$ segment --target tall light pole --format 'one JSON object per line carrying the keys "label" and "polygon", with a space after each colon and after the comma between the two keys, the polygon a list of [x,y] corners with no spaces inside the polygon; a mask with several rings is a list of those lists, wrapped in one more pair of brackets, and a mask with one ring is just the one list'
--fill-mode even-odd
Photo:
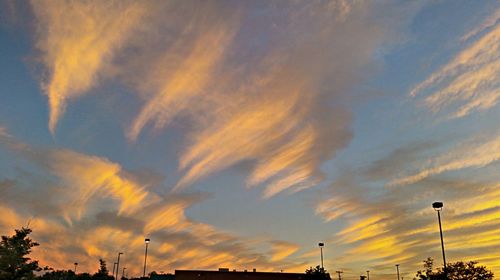
{"label": "tall light pole", "polygon": [[123,267],[122,274],[122,278],[124,278],[126,267]]}
{"label": "tall light pole", "polygon": [[116,269],[116,278],[114,279],[118,279],[119,267],[120,259],[120,255],[124,254],[121,252],[119,252],[118,255]]}
{"label": "tall light pole", "polygon": [[115,261],[113,264],[113,271],[112,274],[114,278],[115,276],[115,269],[117,264]]}
{"label": "tall light pole", "polygon": [[323,262],[323,252],[322,248],[324,247],[324,243],[323,242],[319,242],[321,243],[318,243],[319,248],[320,247],[321,263],[321,268],[324,269]]}
{"label": "tall light pole", "polygon": [[367,272],[367,280],[370,280],[370,273],[369,275],[370,271],[370,270],[365,271]]}
{"label": "tall light pole", "polygon": [[441,243],[442,252],[444,267],[443,273],[444,272],[445,279],[447,279],[447,270],[446,263],[445,252],[443,236],[442,227],[441,222],[440,213],[443,207],[443,202],[434,202],[432,205],[432,206],[437,213],[439,226]]}
{"label": "tall light pole", "polygon": [[76,261],[74,264],[75,267],[74,272],[76,276],[77,271],[77,267],[78,263]]}
{"label": "tall light pole", "polygon": [[146,238],[145,241],[145,251],[144,264],[143,277],[145,277],[146,273],[147,256],[148,248],[148,244],[150,243],[150,239],[148,238]]}
{"label": "tall light pole", "polygon": [[397,264],[396,263],[397,272],[397,276],[398,280],[400,280],[399,266],[401,265]]}

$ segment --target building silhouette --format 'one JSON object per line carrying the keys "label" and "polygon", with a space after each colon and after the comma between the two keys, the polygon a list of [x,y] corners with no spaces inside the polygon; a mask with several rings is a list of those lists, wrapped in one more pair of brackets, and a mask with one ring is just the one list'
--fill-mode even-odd
{"label": "building silhouette", "polygon": [[305,280],[307,276],[303,273],[291,273],[269,272],[258,272],[254,269],[251,271],[237,271],[235,270],[231,271],[226,268],[221,268],[217,271],[199,270],[175,270],[175,280]]}

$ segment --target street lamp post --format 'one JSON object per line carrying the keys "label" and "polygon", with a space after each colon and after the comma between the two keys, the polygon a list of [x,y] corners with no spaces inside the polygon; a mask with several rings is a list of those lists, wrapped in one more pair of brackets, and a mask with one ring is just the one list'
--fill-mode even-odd
{"label": "street lamp post", "polygon": [[432,205],[432,206],[437,213],[439,226],[442,252],[444,267],[443,271],[444,273],[445,279],[447,279],[447,270],[445,254],[444,242],[443,237],[442,226],[441,222],[440,213],[443,207],[443,202],[434,202]]}
{"label": "street lamp post", "polygon": [[122,272],[122,278],[124,278],[125,274],[126,267],[123,267]]}
{"label": "street lamp post", "polygon": [[113,271],[112,274],[114,278],[115,276],[115,269],[117,264],[115,261],[113,264]]}
{"label": "street lamp post", "polygon": [[370,273],[369,275],[370,271],[370,270],[365,271],[367,272],[367,280],[370,280]]}
{"label": "street lamp post", "polygon": [[75,267],[74,272],[76,276],[77,271],[77,267],[78,263],[76,261],[74,264]]}
{"label": "street lamp post", "polygon": [[116,269],[116,278],[114,279],[118,279],[119,267],[120,259],[120,255],[124,254],[121,252],[119,252],[118,255]]}
{"label": "street lamp post", "polygon": [[145,240],[145,251],[144,264],[143,277],[145,277],[146,273],[147,258],[148,246],[149,242],[150,244],[150,240],[151,239],[147,238]]}
{"label": "street lamp post", "polygon": [[398,280],[400,280],[400,276],[399,267],[401,265],[397,264],[396,263],[397,272],[397,276]]}
{"label": "street lamp post", "polygon": [[322,248],[324,247],[324,243],[323,242],[319,242],[321,243],[318,243],[319,248],[320,247],[321,262],[321,266],[322,270],[324,268],[323,263],[323,252]]}

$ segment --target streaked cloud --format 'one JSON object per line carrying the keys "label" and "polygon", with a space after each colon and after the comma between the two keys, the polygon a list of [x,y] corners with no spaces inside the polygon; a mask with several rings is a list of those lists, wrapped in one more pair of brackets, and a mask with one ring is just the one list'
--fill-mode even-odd
{"label": "streaked cloud", "polygon": [[[256,57],[249,63],[236,67],[240,72],[229,69],[222,70],[223,84],[219,84],[210,98],[204,97],[201,102],[211,106],[209,111],[195,111],[203,115],[193,117],[195,130],[188,136],[189,144],[180,157],[180,169],[184,174],[177,184],[176,189],[181,189],[211,174],[230,167],[240,162],[247,161],[254,163],[247,181],[249,187],[264,185],[263,197],[268,198],[285,191],[296,192],[315,185],[322,181],[323,175],[320,169],[321,164],[332,157],[338,150],[346,145],[351,137],[349,126],[351,120],[349,111],[342,108],[347,101],[345,92],[362,77],[355,74],[362,67],[372,63],[370,55],[383,37],[383,33],[375,24],[372,30],[365,30],[366,25],[359,21],[360,15],[368,12],[366,3],[345,3],[341,6],[311,3],[304,5],[290,5],[295,16],[276,19],[275,27],[261,32],[277,39],[265,54]],[[351,43],[338,45],[336,40],[329,40],[334,36],[342,36],[347,33],[360,35],[347,38]],[[353,52],[359,54],[354,57],[342,57],[343,52]],[[296,34],[307,34],[308,39],[302,38]],[[234,68],[235,61],[226,63]],[[306,17],[309,24],[301,25]],[[251,54],[256,50],[245,50]]]}
{"label": "streaked cloud", "polygon": [[[368,266],[379,273],[384,273],[396,263],[400,263],[405,271],[416,271],[422,260],[429,256],[439,259],[439,230],[437,226],[436,215],[431,206],[432,201],[443,200],[445,205],[442,215],[448,261],[467,259],[481,260],[484,264],[496,271],[500,268],[498,261],[489,258],[500,246],[500,241],[496,237],[499,224],[499,176],[490,173],[498,165],[495,160],[485,160],[486,155],[495,155],[494,146],[497,137],[485,137],[470,138],[451,150],[436,149],[438,144],[415,144],[398,150],[357,170],[343,170],[342,175],[322,196],[316,208],[316,213],[326,221],[338,223],[340,227],[328,242],[333,244],[344,253],[335,256],[338,266],[355,267],[361,265]],[[408,176],[387,188],[384,184],[394,179],[394,174],[403,173],[421,163],[433,164],[432,171],[418,173],[426,176]],[[458,170],[467,170],[466,174],[447,174]],[[403,182],[410,185],[403,187],[399,184]],[[421,157],[428,154],[431,158]]]}
{"label": "streaked cloud", "polygon": [[66,190],[61,187],[58,191],[61,200],[64,201],[65,217],[69,223],[75,218],[79,220],[85,211],[90,201],[94,200],[100,197],[108,197],[120,202],[119,213],[124,212],[134,212],[139,207],[144,204],[146,199],[151,202],[159,198],[149,196],[142,186],[134,181],[131,176],[122,170],[121,166],[104,158],[95,156],[90,156],[69,150],[61,149],[46,150],[34,149],[18,140],[6,133],[3,133],[0,140],[14,151],[30,159],[39,164],[41,168],[45,169],[54,175],[58,177],[63,185],[71,185],[71,190]]}
{"label": "streaked cloud", "polygon": [[[399,262],[404,270],[414,272],[428,255],[439,259],[439,234],[431,202],[444,199],[443,222],[450,260],[475,259],[500,272],[499,208],[499,179],[500,138],[496,124],[499,94],[499,9],[492,9],[484,21],[459,32],[451,53],[429,61],[437,68],[417,82],[412,75],[429,50],[453,44],[415,43],[411,37],[426,28],[421,22],[433,17],[433,11],[413,18],[416,6],[423,5],[431,11],[434,5],[395,2],[343,1],[138,1],[85,2],[56,0],[48,3],[32,1],[34,39],[42,92],[48,96],[50,131],[53,135],[67,108],[82,114],[70,121],[85,125],[91,113],[97,111],[96,131],[88,129],[84,135],[96,139],[94,143],[72,142],[66,138],[52,139],[27,131],[43,109],[38,108],[18,119],[2,112],[1,117],[18,125],[17,134],[33,136],[29,144],[13,136],[0,125],[0,146],[12,153],[0,160],[0,168],[7,167],[0,177],[0,229],[4,234],[29,222],[42,245],[34,255],[49,265],[66,269],[68,260],[78,260],[84,270],[95,271],[97,258],[105,258],[111,265],[118,251],[126,251],[123,260],[132,272],[141,270],[132,265],[143,261],[144,237],[151,237],[150,270],[235,268],[244,269],[300,271],[319,260],[317,250],[307,250],[294,241],[277,240],[263,228],[264,236],[246,237],[192,218],[190,208],[209,199],[210,194],[188,192],[197,187],[210,189],[214,184],[241,189],[258,188],[264,200],[280,194],[293,194],[319,185],[318,193],[310,191],[297,196],[261,201],[285,208],[284,223],[319,215],[306,224],[312,225],[323,219],[325,230],[298,228],[304,239],[329,232],[326,262],[331,273],[338,268],[357,278],[360,268],[369,268],[377,279],[390,278],[394,264]],[[420,123],[421,112],[415,117],[414,104],[419,103],[448,122]],[[116,117],[124,135],[99,122],[106,116]],[[296,202],[315,194],[319,197],[309,213]],[[400,102],[400,97],[385,92],[400,91],[411,83],[410,102]],[[17,2],[7,2],[9,17],[16,16]],[[356,95],[357,93],[384,92],[374,103],[372,94]],[[230,180],[213,175],[230,170]],[[130,170],[143,165],[159,171]],[[106,137],[110,135],[124,141],[116,144]],[[234,230],[238,223],[221,219]],[[399,43],[394,54],[386,46]],[[411,21],[411,31],[399,33]],[[236,204],[234,217],[243,214]],[[395,69],[383,70],[386,63]],[[475,22],[474,16],[464,25]]]}
{"label": "streaked cloud", "polygon": [[[355,169],[340,170],[341,176],[324,192],[316,207],[316,213],[326,221],[338,224],[340,228],[329,241],[345,253],[337,256],[338,266],[351,267],[368,266],[381,277],[387,276],[394,264],[399,263],[404,271],[416,271],[421,265],[420,261],[430,256],[438,260],[440,255],[439,232],[431,202],[442,199],[446,203],[442,213],[444,234],[448,261],[463,260],[477,260],[497,272],[500,268],[500,264],[495,256],[500,247],[500,241],[497,237],[499,222],[498,184],[500,179],[495,171],[498,164],[498,130],[484,123],[478,124],[483,126],[482,134],[467,134],[468,130],[456,123],[446,125],[465,132],[450,139],[450,135],[433,134],[424,141],[404,144],[400,147],[392,147],[387,155]],[[499,95],[499,32],[497,8],[479,26],[474,26],[459,39],[464,46],[451,59],[411,90],[410,95],[418,100],[422,98],[426,107],[448,119],[464,118],[475,112],[491,111],[494,119]],[[411,128],[417,135],[425,129],[417,127]],[[438,128],[446,124],[434,123]]]}
{"label": "streaked cloud", "polygon": [[486,166],[500,160],[500,136],[497,135],[485,141],[477,138],[466,142],[445,153],[429,159],[427,165],[415,174],[392,180],[389,184],[390,186],[407,185],[417,182],[431,176],[440,174],[446,172],[464,169],[467,168],[478,168]]}
{"label": "streaked cloud", "polygon": [[424,104],[435,112],[444,111],[448,118],[460,118],[468,115],[476,111],[486,111],[496,105],[500,96],[500,86],[498,77],[500,72],[500,25],[498,24],[499,10],[495,10],[493,15],[486,19],[485,22],[465,35],[462,39],[468,44],[460,52],[446,64],[412,89],[411,96],[424,95]]}
{"label": "streaked cloud", "polygon": [[58,122],[64,113],[67,103],[87,93],[91,88],[95,86],[104,75],[103,70],[111,65],[116,50],[121,47],[145,12],[142,2],[122,1],[101,2],[97,1],[86,2],[61,0],[48,2],[30,1],[37,20],[37,47],[41,52],[41,60],[46,68],[46,78],[43,82],[43,87],[48,97],[50,113],[49,122],[49,130],[54,133]]}
{"label": "streaked cloud", "polygon": [[[49,100],[50,113],[49,128],[53,132],[68,102],[97,88],[104,79],[128,87],[136,93],[142,104],[126,132],[127,138],[133,142],[151,125],[156,131],[167,129],[175,121],[186,141],[179,153],[179,170],[181,177],[174,189],[179,190],[195,183],[199,180],[244,161],[252,163],[247,180],[248,186],[265,186],[263,197],[268,198],[285,191],[293,193],[316,185],[324,179],[320,166],[347,144],[351,136],[350,130],[349,91],[367,76],[364,70],[374,63],[373,54],[385,38],[383,26],[372,22],[370,3],[341,1],[328,2],[316,1],[305,3],[283,2],[279,3],[232,5],[214,2],[170,2],[145,1],[99,3],[89,2],[55,2],[49,5],[32,2],[38,24],[37,45],[42,52],[42,60],[49,77],[45,87]],[[188,8],[201,4],[196,10]],[[255,15],[260,23],[255,24]],[[259,33],[257,37],[248,34]]]}
{"label": "streaked cloud", "polygon": [[[0,230],[5,234],[16,228],[29,225],[34,231],[34,239],[42,244],[33,252],[34,258],[40,259],[42,265],[48,264],[56,268],[66,268],[68,259],[77,260],[82,270],[93,271],[100,257],[112,263],[118,250],[126,253],[121,259],[131,273],[138,275],[141,267],[134,267],[133,263],[142,263],[145,236],[151,238],[149,269],[169,271],[175,268],[214,268],[220,266],[234,267],[238,269],[253,267],[265,270],[274,270],[298,265],[285,257],[296,251],[290,243],[277,240],[266,240],[254,241],[227,233],[210,225],[194,221],[185,215],[186,209],[208,198],[206,194],[198,193],[162,196],[151,191],[149,186],[140,182],[133,172],[124,170],[120,165],[105,158],[88,155],[65,149],[42,149],[25,144],[10,135],[2,128],[0,144],[33,164],[39,171],[28,172],[11,180],[0,181],[0,208],[7,217],[0,219]],[[264,252],[252,247],[268,241],[277,246],[287,244],[287,248],[281,247],[280,252]],[[39,185],[32,191],[30,176]],[[44,193],[45,201],[37,204]]]}
{"label": "streaked cloud", "polygon": [[[217,71],[232,40],[238,25],[237,20],[230,20],[231,16],[223,20],[213,18],[215,14],[208,11],[203,15],[194,13],[195,20],[185,26],[180,24],[180,22],[166,23],[179,25],[178,35],[173,42],[165,42],[170,45],[163,53],[159,53],[159,62],[152,62],[154,71],[150,71],[147,77],[140,81],[139,90],[144,89],[152,91],[138,115],[134,120],[127,136],[134,141],[147,123],[152,122],[157,130],[163,128],[180,114],[192,111],[199,106],[205,95],[210,95],[210,85],[215,82]],[[208,109],[206,105],[203,109]]]}
{"label": "streaked cloud", "polygon": [[298,245],[293,243],[282,241],[276,241],[272,242],[272,250],[273,254],[271,258],[271,260],[275,261],[279,261],[284,259],[294,253],[299,249]]}

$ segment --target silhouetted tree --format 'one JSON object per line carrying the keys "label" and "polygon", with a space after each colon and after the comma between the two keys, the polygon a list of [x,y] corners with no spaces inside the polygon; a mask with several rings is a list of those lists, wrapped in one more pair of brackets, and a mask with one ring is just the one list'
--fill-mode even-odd
{"label": "silhouetted tree", "polygon": [[109,274],[109,272],[106,266],[106,262],[104,260],[100,259],[99,258],[99,262],[100,266],[98,272],[97,272],[98,274],[107,275]]}
{"label": "silhouetted tree", "polygon": [[58,270],[48,269],[45,271],[50,271],[38,277],[38,279],[45,280],[71,280],[82,279],[76,275],[75,275],[74,271],[68,270]]}
{"label": "silhouetted tree", "polygon": [[319,266],[319,265],[314,268],[311,267],[305,271],[306,277],[307,280],[331,280],[330,274],[322,267]]}
{"label": "silhouetted tree", "polygon": [[92,279],[99,280],[109,280],[114,279],[113,277],[109,275],[109,272],[107,268],[106,263],[103,259],[99,259],[99,268],[97,273],[93,275]]}
{"label": "silhouetted tree", "polygon": [[77,279],[80,280],[89,280],[93,279],[93,275],[92,277],[89,273],[81,273],[77,275]]}
{"label": "silhouetted tree", "polygon": [[[447,263],[447,280],[493,280],[493,273],[484,266],[476,266],[477,262],[475,261],[470,261],[466,263],[462,261],[460,261],[453,263]],[[429,258],[424,261],[424,270],[418,271],[416,275],[416,280],[441,280],[446,279],[442,268],[438,268],[435,272],[433,266],[433,258]]]}
{"label": "silhouetted tree", "polygon": [[0,280],[9,279],[34,279],[34,272],[41,270],[38,265],[38,261],[32,261],[28,256],[31,252],[32,248],[39,245],[39,244],[31,240],[28,236],[32,231],[31,229],[23,227],[21,230],[16,230],[14,235],[10,237],[6,236],[2,236],[2,239],[0,243]]}
{"label": "silhouetted tree", "polygon": [[422,270],[417,271],[415,280],[416,279],[421,280],[436,280],[438,279],[437,272],[434,272],[433,269],[433,259],[430,257],[423,261],[423,265],[424,269]]}

